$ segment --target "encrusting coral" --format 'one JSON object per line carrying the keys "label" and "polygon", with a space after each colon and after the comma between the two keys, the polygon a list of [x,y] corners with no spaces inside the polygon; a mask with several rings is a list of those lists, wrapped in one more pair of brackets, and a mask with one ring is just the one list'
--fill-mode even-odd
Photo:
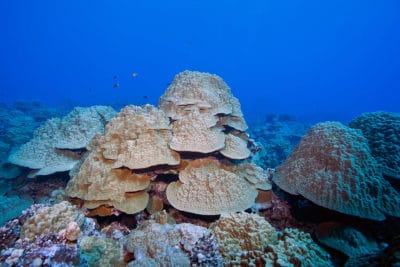
{"label": "encrusting coral", "polygon": [[32,176],[43,175],[48,175],[56,172],[69,171],[79,162],[79,156],[71,150],[85,148],[95,134],[103,132],[106,123],[116,112],[110,107],[104,106],[94,106],[87,108],[77,107],[62,119],[58,118],[53,118],[48,120],[35,131],[33,139],[24,144],[11,154],[8,159],[13,164],[34,169]]}
{"label": "encrusting coral", "polygon": [[282,189],[290,194],[301,195],[318,205],[340,212],[364,218],[376,220],[385,220],[385,214],[400,217],[400,194],[384,179],[379,165],[371,154],[367,141],[358,130],[349,128],[337,122],[325,122],[313,126],[301,140],[299,145],[295,148],[289,157],[277,170],[273,177],[273,181]]}

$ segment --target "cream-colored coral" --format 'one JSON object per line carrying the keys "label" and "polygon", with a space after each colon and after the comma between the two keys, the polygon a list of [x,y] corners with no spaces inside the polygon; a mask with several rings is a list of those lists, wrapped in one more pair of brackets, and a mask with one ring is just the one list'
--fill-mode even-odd
{"label": "cream-colored coral", "polygon": [[233,159],[245,159],[249,157],[250,155],[250,151],[247,147],[247,142],[239,137],[235,136],[231,134],[227,134],[225,138],[225,144],[224,148],[220,151],[221,154],[228,158]]}
{"label": "cream-colored coral", "polygon": [[26,167],[32,169],[37,169],[36,175],[46,175],[58,172],[67,171],[73,168],[74,166],[79,160],[75,158],[70,157],[58,152],[55,148],[55,143],[59,134],[57,132],[61,124],[61,120],[57,118],[53,118],[48,120],[35,131],[33,139],[27,143],[24,144],[11,154],[8,159],[13,164]]}
{"label": "cream-colored coral", "polygon": [[23,145],[9,156],[9,161],[14,164],[37,170],[36,175],[48,175],[53,173],[71,170],[79,162],[79,155],[75,154],[71,149],[78,149],[85,148],[96,133],[102,133],[107,122],[115,113],[111,107],[101,106],[95,106],[87,108],[76,107],[66,116],[62,119],[54,118],[48,120],[35,131],[33,139],[27,143]]}
{"label": "cream-colored coral", "polygon": [[[229,134],[227,143],[225,145],[225,134],[235,129],[240,132],[247,130],[247,125],[244,120],[239,101],[232,94],[231,90],[220,77],[211,74],[192,71],[185,71],[175,76],[173,81],[159,101],[159,106],[173,122],[173,135],[170,147],[176,151],[185,152],[192,152],[209,153],[221,150],[225,147],[222,153],[234,159],[240,159],[247,158],[249,153],[246,149],[247,145],[246,141],[234,140]],[[237,151],[233,151],[234,148],[241,148]],[[234,152],[241,152],[240,155]]]}
{"label": "cream-colored coral", "polygon": [[173,136],[170,145],[171,148],[176,151],[184,151],[193,152],[208,153],[220,150],[225,146],[225,136],[221,128],[214,127],[218,120],[214,117],[207,116],[202,114],[197,111],[192,111],[185,117],[180,120],[173,122]]}
{"label": "cream-colored coral", "polygon": [[111,120],[107,127],[101,147],[104,149],[103,156],[107,159],[116,160],[113,164],[113,168],[126,167],[133,169],[142,169],[159,165],[175,165],[179,164],[180,158],[178,154],[170,149],[168,145],[172,136],[171,128],[168,119],[163,112],[150,105],[141,107],[133,106],[128,106],[121,110],[115,118]]}
{"label": "cream-colored coral", "polygon": [[174,207],[180,210],[203,215],[215,215],[225,213],[245,210],[253,204],[257,194],[257,190],[248,184],[245,180],[229,170],[225,170],[222,165],[218,160],[209,158],[191,161],[186,168],[179,173],[179,181],[169,184],[166,192],[168,200]]}
{"label": "cream-colored coral", "polygon": [[115,117],[108,124],[104,135],[96,137],[88,148],[92,150],[80,167],[79,171],[68,184],[67,189],[68,196],[83,199],[85,208],[92,209],[107,206],[126,213],[131,214],[141,211],[147,206],[149,195],[145,190],[149,185],[151,174],[145,171],[137,172],[132,170],[168,165],[177,165],[181,161],[178,153],[169,149],[168,144],[171,134],[169,121],[162,112],[149,105],[141,107],[127,106]]}
{"label": "cream-colored coral", "polygon": [[57,234],[61,231],[66,229],[71,222],[76,222],[79,227],[83,222],[84,216],[82,212],[77,208],[66,201],[60,203],[53,206],[46,206],[38,209],[32,217],[28,218],[26,222],[22,226],[20,235],[22,239],[25,238],[32,240],[37,236],[49,234]]}
{"label": "cream-colored coral", "polygon": [[96,150],[90,152],[90,153],[81,166],[78,174],[69,181],[67,188],[67,193],[69,197],[74,197],[89,201],[114,201],[119,202],[125,199],[125,192],[134,192],[146,189],[150,182],[150,177],[145,174],[137,174],[126,168],[113,169],[112,167],[113,163],[104,159],[101,153],[101,149],[97,148]]}
{"label": "cream-colored coral", "polygon": [[240,164],[235,166],[235,172],[239,175],[244,178],[258,189],[263,190],[270,190],[272,187],[270,180],[270,178],[271,174],[253,163],[249,163],[245,164]]}
{"label": "cream-colored coral", "polygon": [[203,73],[194,71],[185,71],[176,75],[164,94],[159,98],[159,105],[160,109],[164,110],[168,116],[175,120],[183,118],[186,116],[187,107],[194,106],[198,107],[203,112],[211,115],[222,114],[231,114],[233,109],[231,101],[232,96],[230,88],[226,84],[219,76],[207,73]]}
{"label": "cream-colored coral", "polygon": [[256,214],[250,214],[243,212],[235,213],[223,214],[218,221],[210,227],[218,240],[219,246],[219,250],[227,266],[238,266],[245,262],[247,266],[259,266],[262,261],[262,257],[264,250],[269,244],[273,244],[277,242],[277,231],[263,218]]}
{"label": "cream-colored coral", "polygon": [[56,148],[63,149],[78,149],[86,147],[95,134],[104,132],[105,125],[116,113],[112,107],[106,106],[92,106],[87,108],[77,107],[72,110],[67,116],[63,118],[59,129],[60,137],[56,141],[54,145]]}

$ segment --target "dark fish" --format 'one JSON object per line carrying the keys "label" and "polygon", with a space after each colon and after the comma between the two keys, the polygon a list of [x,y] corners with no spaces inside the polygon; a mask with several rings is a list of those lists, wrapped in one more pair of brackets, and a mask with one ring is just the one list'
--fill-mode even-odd
{"label": "dark fish", "polygon": [[120,86],[120,84],[119,83],[115,83],[113,86],[113,88],[119,88]]}
{"label": "dark fish", "polygon": [[148,99],[148,96],[144,95],[146,96],[143,96],[143,99]]}
{"label": "dark fish", "polygon": [[118,75],[114,75],[113,78],[115,80],[119,78],[119,76]]}

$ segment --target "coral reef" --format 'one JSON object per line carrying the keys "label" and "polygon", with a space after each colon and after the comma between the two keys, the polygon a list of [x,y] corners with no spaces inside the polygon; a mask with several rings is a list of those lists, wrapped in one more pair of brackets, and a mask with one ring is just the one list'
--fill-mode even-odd
{"label": "coral reef", "polygon": [[[247,126],[243,118],[239,102],[232,94],[230,89],[219,76],[206,73],[184,71],[176,76],[159,101],[160,110],[151,105],[139,106],[126,106],[107,124],[104,134],[96,136],[88,148],[89,154],[68,184],[67,193],[70,197],[80,199],[84,207],[90,210],[90,215],[106,216],[122,212],[130,214],[136,213],[146,208],[151,212],[160,211],[164,206],[164,202],[180,210],[203,215],[216,215],[226,212],[245,210],[253,204],[257,194],[256,188],[263,190],[272,189],[266,172],[245,160],[250,156],[246,132]],[[162,182],[162,175],[175,175],[176,182],[169,180],[166,192],[167,202],[163,195],[149,197],[148,192],[152,190],[150,183]]]}
{"label": "coral reef", "polygon": [[[321,123],[312,127],[300,141],[307,126],[288,116],[271,115],[247,134],[247,126],[238,100],[220,77],[207,73],[184,71],[176,76],[160,99],[158,105],[126,106],[117,114],[109,107],[76,108],[63,118],[48,119],[49,113],[38,103],[17,103],[13,111],[19,119],[6,119],[0,105],[0,178],[10,177],[23,170],[18,179],[0,180],[0,200],[3,204],[0,233],[0,266],[283,266],[386,266],[399,263],[399,222],[400,213],[400,195],[396,190],[396,180],[386,181],[381,174],[395,178],[396,157],[385,153],[396,152],[398,118],[392,114],[381,113],[365,114],[350,123],[359,131],[334,122]],[[10,161],[32,169],[29,179],[25,179],[27,171],[3,159],[11,152]],[[280,165],[300,139],[288,159],[277,170],[269,168]],[[313,233],[331,255],[313,241]],[[30,139],[33,129],[44,121]],[[37,113],[27,114],[32,108],[37,108]],[[331,223],[327,220],[339,221],[344,224]],[[357,225],[357,230],[345,225]],[[16,135],[9,134],[11,127]]]}
{"label": "coral reef", "polygon": [[302,139],[289,157],[277,170],[273,177],[273,181],[282,189],[290,194],[301,195],[318,205],[347,214],[375,220],[385,220],[385,214],[400,217],[400,194],[383,178],[378,164],[371,154],[367,141],[358,130],[352,129],[336,122],[325,122],[313,126]]}
{"label": "coral reef", "polygon": [[400,114],[381,111],[383,112],[378,112],[364,113],[350,122],[349,125],[351,128],[360,129],[367,140],[372,154],[382,166],[384,175],[394,178],[400,179]]}

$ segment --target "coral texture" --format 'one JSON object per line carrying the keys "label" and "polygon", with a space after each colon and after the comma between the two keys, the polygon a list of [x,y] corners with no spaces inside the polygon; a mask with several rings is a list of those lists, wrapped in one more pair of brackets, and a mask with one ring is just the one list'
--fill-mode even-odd
{"label": "coral texture", "polygon": [[333,266],[330,255],[316,243],[311,238],[310,234],[295,229],[287,228],[278,234],[278,243],[269,245],[266,249],[263,258],[265,265],[263,266],[277,266],[281,267],[288,266]]}
{"label": "coral texture", "polygon": [[360,129],[365,137],[367,138],[372,154],[383,167],[383,173],[388,176],[393,178],[400,179],[400,114],[388,112],[374,112],[370,113],[365,113],[354,119],[349,124],[350,128]]}
{"label": "coral texture", "polygon": [[[226,157],[236,159],[243,159],[249,156],[246,140],[238,140],[240,133],[247,129],[247,125],[243,117],[239,101],[232,95],[231,90],[228,86],[219,76],[206,73],[191,71],[185,71],[176,75],[174,79],[164,94],[160,97],[159,106],[173,121],[173,136],[171,144],[171,148],[178,151],[209,153],[223,149],[223,153]],[[236,138],[231,135],[236,133]],[[227,142],[224,140],[229,136]]]}
{"label": "coral texture", "polygon": [[125,266],[123,255],[122,246],[118,244],[115,240],[109,238],[105,238],[96,236],[86,236],[81,239],[79,243],[80,263],[83,266],[111,266],[120,267]]}
{"label": "coral texture", "polygon": [[216,215],[228,212],[245,210],[253,204],[257,194],[257,190],[253,187],[243,178],[230,171],[217,160],[208,158],[191,161],[179,174],[179,181],[170,183],[166,191],[169,202],[177,209],[197,214],[208,215]]}
{"label": "coral texture", "polygon": [[317,245],[311,238],[309,234],[293,229],[286,229],[279,233],[266,221],[258,215],[241,212],[236,214],[230,214],[222,215],[220,219],[211,227],[218,240],[219,244],[219,249],[224,259],[224,266],[332,266],[329,254]]}
{"label": "coral texture", "polygon": [[187,223],[174,225],[150,222],[131,232],[124,240],[124,246],[127,251],[134,254],[135,260],[128,266],[140,266],[145,262],[152,262],[154,266],[196,266],[221,266],[222,260],[217,248],[217,242],[211,231],[204,227],[192,225]]}
{"label": "coral texture", "polygon": [[400,216],[400,194],[383,178],[378,164],[371,154],[367,141],[358,130],[352,129],[336,122],[325,122],[313,126],[302,139],[289,157],[277,170],[273,177],[273,181],[281,188],[290,194],[301,195],[318,205],[344,213],[374,220],[384,220],[386,214],[393,216]]}
{"label": "coral texture", "polygon": [[265,219],[258,215],[241,212],[242,213],[233,213],[221,215],[220,219],[215,224],[210,227],[218,240],[219,250],[224,259],[225,263],[230,266],[240,266],[240,264],[248,266],[254,266],[262,264],[262,256],[266,247],[270,244],[275,244],[277,241],[277,232]]}
{"label": "coral texture", "polygon": [[60,203],[53,206],[47,207],[42,207],[35,211],[34,215],[27,219],[27,220],[23,225],[21,231],[21,238],[27,238],[32,240],[41,235],[57,233],[67,228],[71,222],[75,222],[79,225],[83,224],[84,216],[81,211],[66,201]]}
{"label": "coral texture", "polygon": [[146,208],[149,198],[146,190],[150,183],[150,174],[143,172],[136,172],[132,169],[141,169],[166,165],[177,165],[180,161],[179,154],[169,149],[168,144],[171,137],[169,122],[163,113],[152,106],[147,105],[143,107],[127,106],[115,117],[110,122],[107,126],[104,135],[96,137],[89,148],[90,152],[77,173],[70,181],[67,188],[67,194],[71,197],[78,198],[84,201],[84,206],[89,209],[102,208],[101,212],[95,215],[111,215],[114,211],[104,208],[111,205],[116,211],[120,211],[130,214],[136,213]]}
{"label": "coral texture", "polygon": [[35,131],[33,139],[21,146],[9,156],[8,160],[13,164],[26,167],[37,170],[34,175],[48,175],[53,173],[71,170],[75,166],[79,160],[79,155],[70,150],[86,148],[94,134],[103,132],[107,119],[111,118],[114,114],[113,108],[102,106],[92,106],[94,107],[84,108],[77,107],[62,119],[58,118],[53,118],[48,120]]}
{"label": "coral texture", "polygon": [[[67,187],[67,196],[80,199],[91,216],[99,215],[105,216],[122,212],[133,214],[146,208],[151,213],[162,210],[165,204],[171,204],[177,209],[203,215],[217,215],[225,212],[240,211],[251,207],[257,195],[257,189],[268,190],[272,188],[264,170],[246,162],[251,152],[248,147],[248,135],[244,132],[247,128],[238,100],[233,96],[230,89],[219,76],[206,73],[184,71],[176,76],[159,101],[160,110],[151,105],[139,106],[126,106],[107,124],[104,134],[96,136],[87,148],[89,152],[83,163],[72,171],[74,175]],[[154,181],[158,178],[169,187],[157,193],[154,186],[162,184]],[[162,180],[165,174],[179,176],[179,181],[174,182]],[[150,199],[148,192],[153,194]],[[149,187],[151,179],[153,186]]]}

